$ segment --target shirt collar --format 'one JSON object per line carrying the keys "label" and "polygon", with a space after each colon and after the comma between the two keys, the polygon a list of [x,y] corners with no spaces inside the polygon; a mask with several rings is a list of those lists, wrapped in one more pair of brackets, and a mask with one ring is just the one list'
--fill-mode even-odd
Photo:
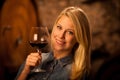
{"label": "shirt collar", "polygon": [[71,55],[69,55],[59,59],[55,59],[53,55],[53,52],[51,52],[50,56],[50,60],[54,60],[54,64],[59,64],[63,67],[68,64],[72,63],[73,59],[73,56]]}
{"label": "shirt collar", "polygon": [[67,55],[69,56],[66,56],[58,60],[58,63],[63,67],[68,64],[72,63],[73,59],[72,55]]}

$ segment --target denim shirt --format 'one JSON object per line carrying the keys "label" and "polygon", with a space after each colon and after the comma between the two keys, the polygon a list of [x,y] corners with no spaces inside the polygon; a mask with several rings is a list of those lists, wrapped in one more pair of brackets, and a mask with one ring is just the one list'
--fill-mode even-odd
{"label": "denim shirt", "polygon": [[[36,73],[30,72],[27,78],[27,80],[69,80],[71,71],[72,60],[73,60],[72,56],[70,56],[70,55],[63,58],[57,60],[53,57],[53,53],[43,53],[42,56],[42,64],[38,66],[45,70],[47,71],[43,72],[38,72]],[[24,66],[25,65],[21,66],[20,71],[19,69],[18,76],[19,76],[22,71],[22,70]]]}

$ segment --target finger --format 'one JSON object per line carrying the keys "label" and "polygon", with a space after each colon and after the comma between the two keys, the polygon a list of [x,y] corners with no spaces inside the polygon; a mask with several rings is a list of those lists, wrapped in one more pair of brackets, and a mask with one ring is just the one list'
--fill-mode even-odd
{"label": "finger", "polygon": [[41,53],[31,53],[29,57],[32,59],[33,57],[37,58],[41,60],[42,58]]}
{"label": "finger", "polygon": [[31,56],[39,56],[39,53],[30,53]]}
{"label": "finger", "polygon": [[28,58],[28,60],[37,60],[37,61],[42,59],[42,56],[38,55],[38,56],[29,55]]}
{"label": "finger", "polygon": [[36,65],[40,64],[41,60],[41,57],[40,56],[34,57],[30,55],[29,55],[26,61],[28,64],[28,65],[32,65],[30,64],[35,65]]}
{"label": "finger", "polygon": [[32,60],[27,63],[31,66],[35,66],[40,65],[38,64],[42,61],[38,60]]}
{"label": "finger", "polygon": [[31,56],[41,56],[41,53],[30,53]]}
{"label": "finger", "polygon": [[37,63],[37,59],[27,59],[26,61],[26,65],[33,66],[35,66]]}

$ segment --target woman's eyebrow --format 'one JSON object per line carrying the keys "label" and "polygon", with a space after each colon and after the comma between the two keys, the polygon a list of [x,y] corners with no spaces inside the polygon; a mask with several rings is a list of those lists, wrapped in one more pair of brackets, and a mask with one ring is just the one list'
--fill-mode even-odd
{"label": "woman's eyebrow", "polygon": [[62,26],[60,23],[57,23],[57,25]]}

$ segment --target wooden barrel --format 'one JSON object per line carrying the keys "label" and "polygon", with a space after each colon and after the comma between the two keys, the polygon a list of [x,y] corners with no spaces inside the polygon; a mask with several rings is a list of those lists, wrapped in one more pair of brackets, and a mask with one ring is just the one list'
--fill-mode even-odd
{"label": "wooden barrel", "polygon": [[5,2],[3,6],[1,11],[0,24],[0,64],[5,68],[6,68],[12,72],[17,70],[20,65],[22,64],[26,57],[29,53],[31,50],[31,48],[29,44],[28,43],[28,37],[30,29],[33,26],[37,26],[37,22],[36,13],[35,9],[31,1],[32,0],[5,0]]}

